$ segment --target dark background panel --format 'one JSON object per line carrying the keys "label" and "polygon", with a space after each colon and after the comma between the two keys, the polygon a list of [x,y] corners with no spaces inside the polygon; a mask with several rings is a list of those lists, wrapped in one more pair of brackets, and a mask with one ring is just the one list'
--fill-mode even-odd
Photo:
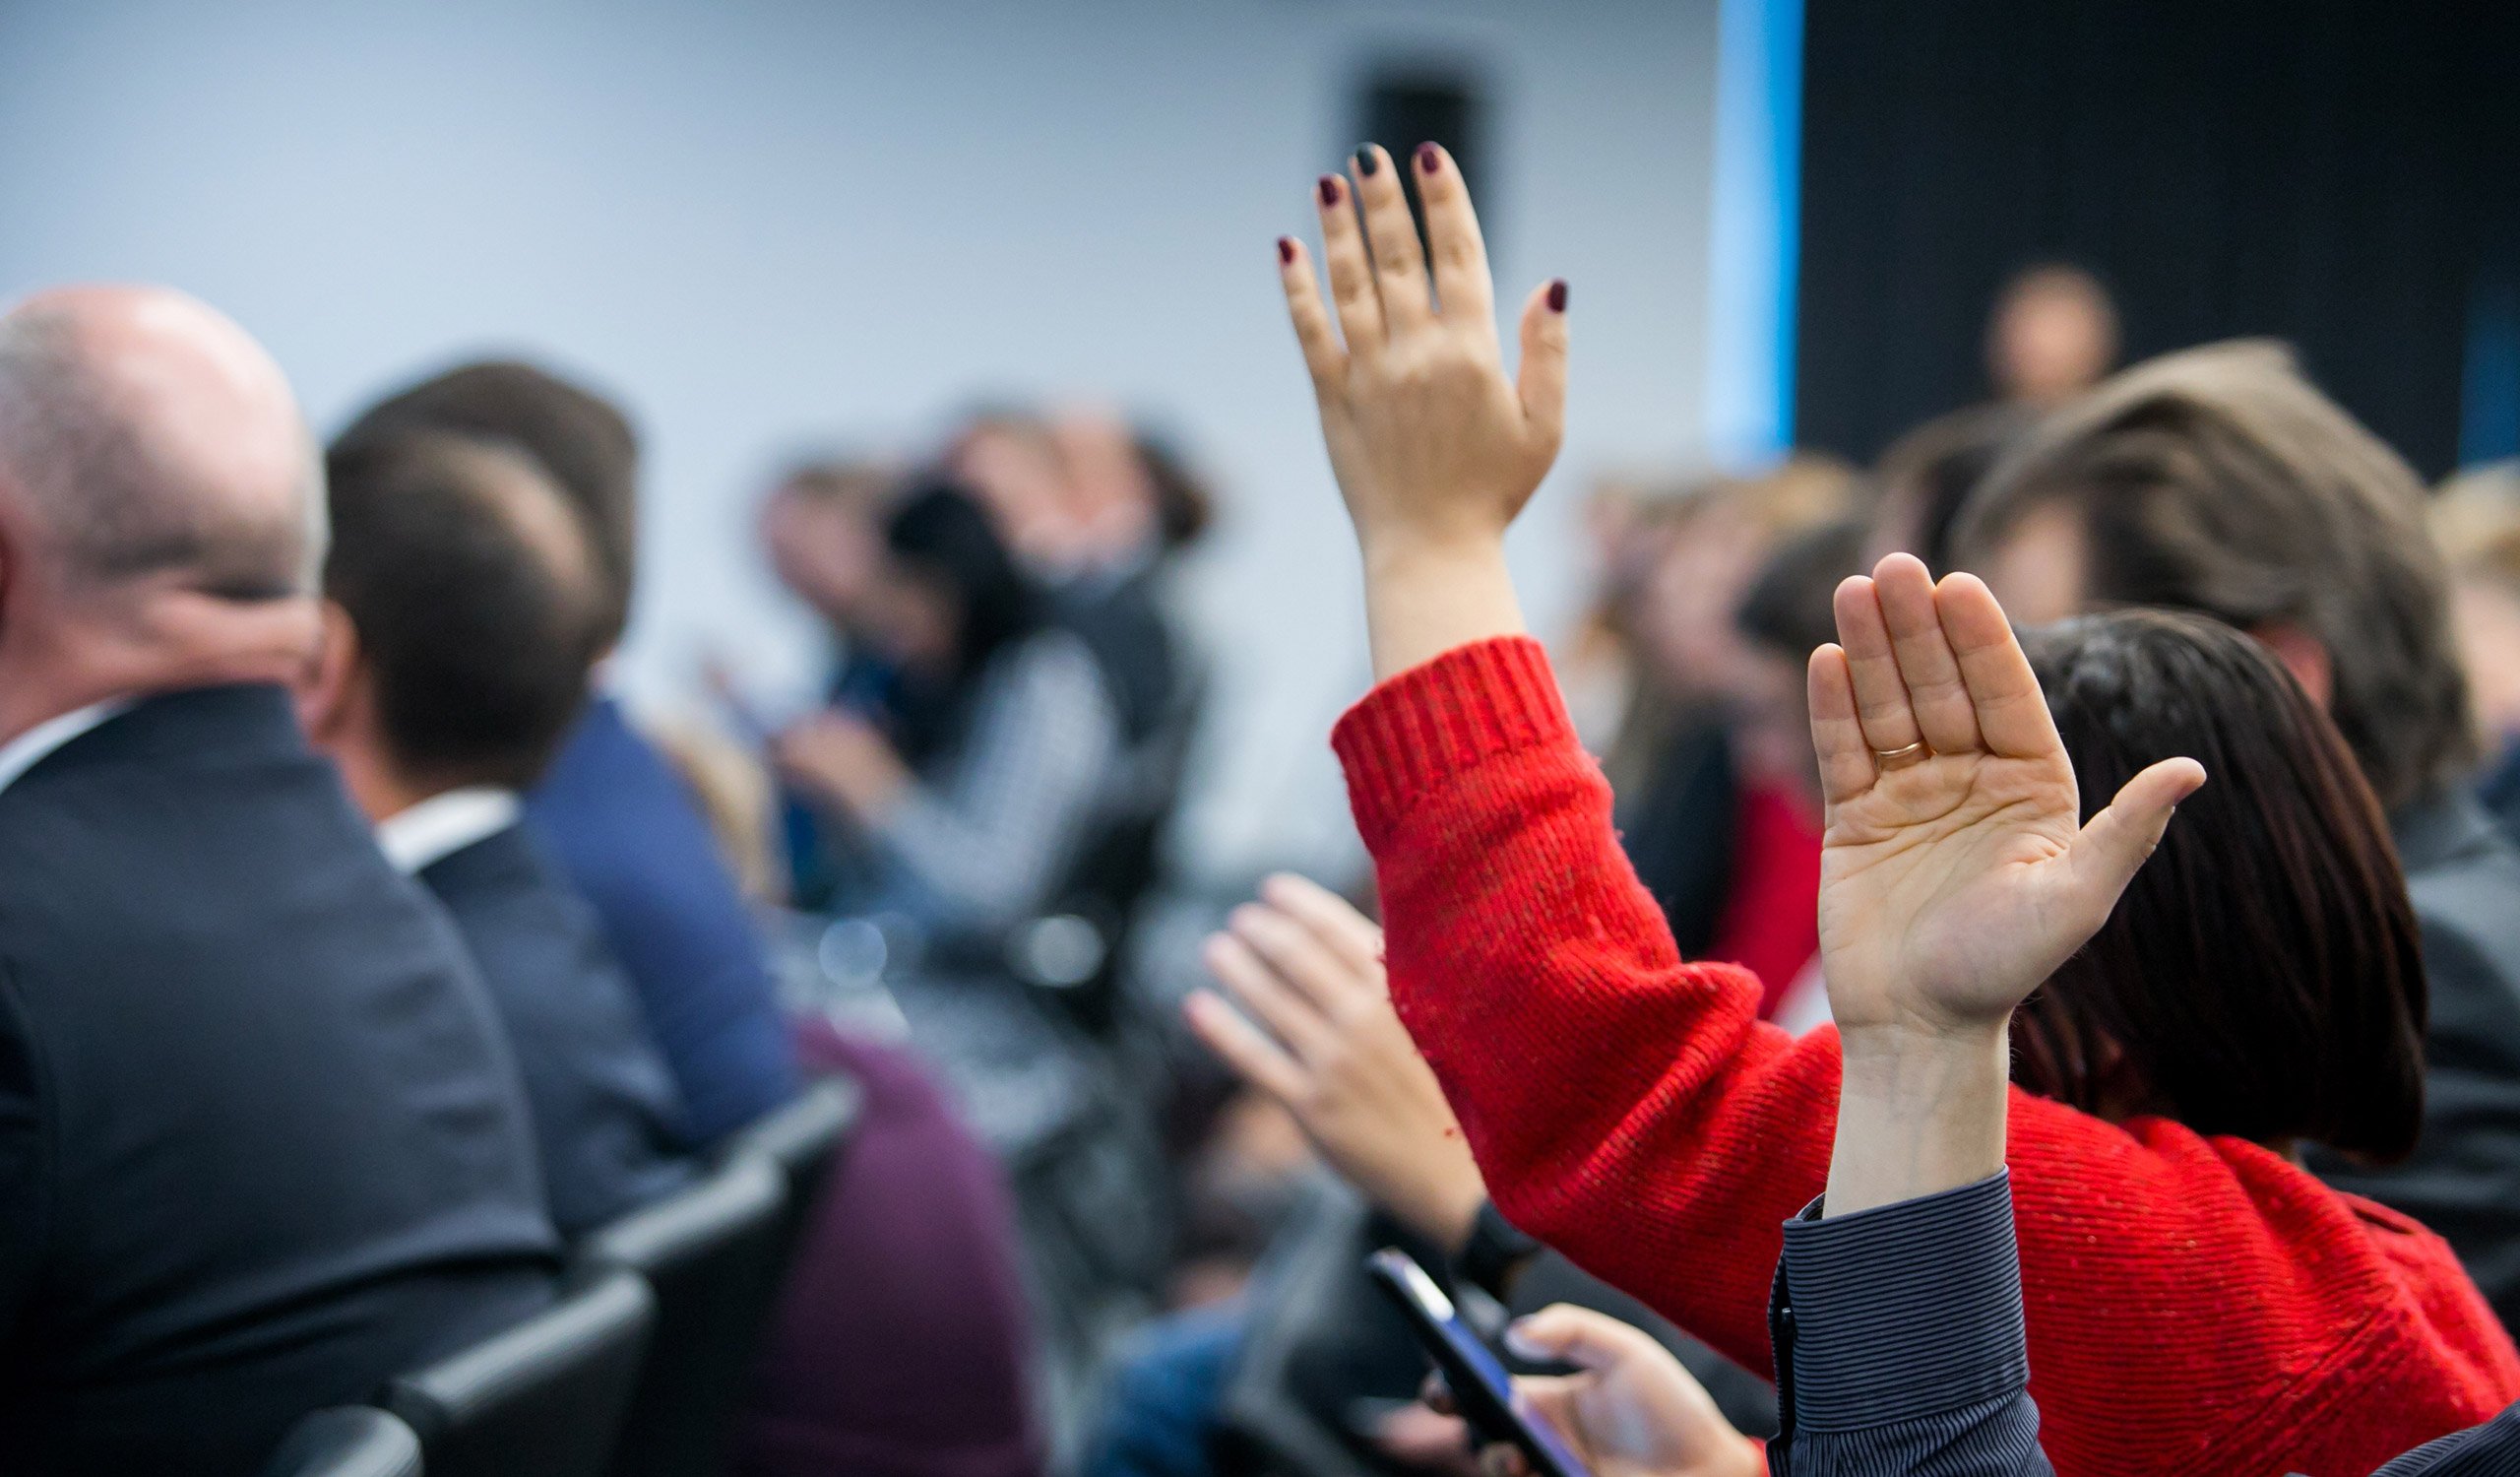
{"label": "dark background panel", "polygon": [[2128,359],[2235,334],[2291,340],[2320,382],[2431,476],[2455,463],[2461,419],[2461,374],[2487,242],[2520,185],[2520,8],[2475,0],[2390,5],[2352,0],[2011,3],[1990,0],[1807,0],[1796,422],[1799,442],[1866,458],[1915,421],[1986,395],[1982,337],[1991,295],[2024,265],[2065,259],[2093,269],[2118,300]]}

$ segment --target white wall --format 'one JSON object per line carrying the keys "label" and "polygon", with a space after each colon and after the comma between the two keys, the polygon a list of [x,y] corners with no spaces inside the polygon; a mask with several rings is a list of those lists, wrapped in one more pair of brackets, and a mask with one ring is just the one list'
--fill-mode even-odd
{"label": "white wall", "polygon": [[594,372],[636,408],[651,448],[645,582],[624,678],[652,703],[687,696],[698,654],[717,646],[764,676],[801,674],[814,659],[810,633],[774,596],[750,549],[747,507],[768,465],[802,443],[904,441],[976,393],[1099,394],[1161,413],[1222,482],[1228,519],[1191,591],[1219,670],[1218,738],[1186,858],[1210,874],[1339,851],[1343,810],[1322,733],[1365,679],[1353,565],[1275,286],[1271,240],[1307,225],[1309,181],[1352,144],[1354,79],[1369,56],[1423,51],[1476,61],[1492,85],[1491,250],[1509,302],[1545,275],[1570,278],[1578,356],[1567,459],[1518,546],[1538,621],[1562,619],[1580,586],[1570,509],[1586,468],[1680,456],[1698,441],[1716,0],[1018,0],[909,4],[438,2],[411,7],[247,0],[213,6],[130,0],[0,0],[0,295],[66,279],[149,279],[178,284],[233,313],[275,350],[327,430],[378,391],[467,351],[520,348]]}

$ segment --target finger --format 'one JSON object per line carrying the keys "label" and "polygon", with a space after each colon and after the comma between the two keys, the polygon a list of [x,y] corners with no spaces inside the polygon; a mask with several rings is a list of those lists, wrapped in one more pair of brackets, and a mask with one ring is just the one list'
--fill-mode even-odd
{"label": "finger", "polygon": [[1347,357],[1333,327],[1308,256],[1301,244],[1292,237],[1280,237],[1278,244],[1282,283],[1288,301],[1289,312],[1308,369],[1317,390],[1325,390],[1344,383]]}
{"label": "finger", "polygon": [[1481,1477],[1531,1477],[1528,1463],[1517,1446],[1506,1442],[1492,1442],[1477,1453],[1477,1463]]}
{"label": "finger", "polygon": [[1308,878],[1292,873],[1276,873],[1263,881],[1261,897],[1311,931],[1317,940],[1361,974],[1378,975],[1383,966],[1383,941],[1381,931],[1344,898]]}
{"label": "finger", "polygon": [[2132,777],[2106,807],[2084,825],[2067,855],[2074,890],[2084,905],[2088,926],[2096,931],[2167,831],[2175,806],[2206,782],[2205,770],[2196,760],[2181,757],[2160,761]]}
{"label": "finger", "polygon": [[1281,1046],[1249,1022],[1221,997],[1204,990],[1191,993],[1184,1000],[1184,1017],[1196,1036],[1238,1076],[1258,1090],[1288,1105],[1303,1097],[1310,1078]]}
{"label": "finger", "polygon": [[1352,166],[1358,205],[1363,217],[1365,235],[1371,251],[1374,280],[1379,289],[1386,333],[1395,336],[1425,325],[1432,316],[1422,252],[1399,172],[1379,145],[1367,144],[1356,149]]}
{"label": "finger", "polygon": [[1306,995],[1291,986],[1276,968],[1254,952],[1243,939],[1231,934],[1216,934],[1209,939],[1203,956],[1211,973],[1246,1011],[1277,1036],[1299,1060],[1308,1060],[1333,1042],[1336,1033],[1323,1009]]}
{"label": "finger", "polygon": [[1977,576],[1963,573],[1946,576],[1935,589],[1936,610],[1970,692],[1984,746],[1993,752],[2014,757],[2032,757],[2059,751],[2062,743],[2032,667],[1994,596]]}
{"label": "finger", "polygon": [[1642,1348],[1661,1349],[1642,1331],[1600,1313],[1567,1304],[1556,1304],[1513,1322],[1504,1335],[1507,1350],[1527,1361],[1558,1361],[1585,1370],[1602,1371],[1637,1356]]}
{"label": "finger", "polygon": [[1436,144],[1419,144],[1412,159],[1425,222],[1436,294],[1444,319],[1463,328],[1478,327],[1492,340],[1496,332],[1492,295],[1492,279],[1480,226],[1466,183],[1448,153]]}
{"label": "finger", "polygon": [[1896,658],[1871,578],[1859,575],[1850,577],[1838,587],[1832,604],[1855,697],[1858,718],[1867,748],[1883,754],[1918,744],[1922,737]]}
{"label": "finger", "polygon": [[1527,300],[1521,319],[1518,393],[1527,424],[1538,443],[1552,456],[1562,439],[1568,364],[1567,284],[1558,278],[1536,289]]}
{"label": "finger", "polygon": [[1421,1382],[1418,1395],[1421,1403],[1440,1414],[1457,1416],[1458,1412],[1451,1390],[1440,1371],[1429,1373]]}
{"label": "finger", "polygon": [[1807,667],[1807,695],[1812,734],[1825,802],[1833,805],[1847,802],[1866,791],[1877,779],[1877,763],[1858,721],[1854,690],[1844,649],[1832,642],[1814,650]]}
{"label": "finger", "polygon": [[1975,705],[1937,611],[1933,581],[1924,564],[1908,553],[1893,553],[1882,560],[1875,573],[1875,594],[1922,737],[1936,753],[1969,753],[1982,748]]}
{"label": "finger", "polygon": [[1385,343],[1385,331],[1378,291],[1350,190],[1341,175],[1324,174],[1315,186],[1323,236],[1323,253],[1333,301],[1349,358],[1369,360],[1379,354]]}
{"label": "finger", "polygon": [[1308,929],[1278,909],[1264,904],[1250,904],[1235,909],[1228,921],[1232,936],[1256,954],[1279,978],[1302,994],[1308,1005],[1325,1013],[1381,994],[1372,975],[1373,966],[1356,966],[1323,944]]}

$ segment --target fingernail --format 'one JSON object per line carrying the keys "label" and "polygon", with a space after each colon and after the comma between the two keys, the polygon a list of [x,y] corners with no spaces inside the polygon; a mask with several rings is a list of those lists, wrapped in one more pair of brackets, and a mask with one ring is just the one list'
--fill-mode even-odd
{"label": "fingernail", "polygon": [[1376,173],[1379,167],[1379,158],[1374,146],[1368,144],[1357,148],[1354,156],[1360,175],[1370,176]]}
{"label": "fingernail", "polygon": [[1440,155],[1435,145],[1430,142],[1420,144],[1416,151],[1417,164],[1421,173],[1431,174],[1437,171],[1440,161]]}
{"label": "fingernail", "polygon": [[1278,255],[1282,265],[1291,265],[1295,255],[1295,244],[1292,237],[1282,236],[1277,240]]}
{"label": "fingernail", "polygon": [[1563,279],[1556,279],[1551,282],[1547,289],[1546,302],[1551,311],[1562,313],[1566,310],[1568,295],[1568,283]]}
{"label": "fingernail", "polygon": [[1501,1340],[1507,1351],[1516,1357],[1531,1362],[1541,1362],[1550,1359],[1551,1353],[1533,1340],[1526,1330],[1527,1320],[1518,1319],[1505,1330]]}
{"label": "fingernail", "polygon": [[1341,186],[1338,177],[1334,175],[1323,175],[1318,180],[1317,185],[1320,202],[1325,207],[1334,207],[1339,203]]}

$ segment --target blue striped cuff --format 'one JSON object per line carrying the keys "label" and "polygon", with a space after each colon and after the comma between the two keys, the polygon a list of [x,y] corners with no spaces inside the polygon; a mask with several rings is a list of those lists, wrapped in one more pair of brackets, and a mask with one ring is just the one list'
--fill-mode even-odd
{"label": "blue striped cuff", "polygon": [[1796,1427],[1816,1431],[1849,1431],[1940,1413],[2018,1392],[2029,1379],[2008,1171],[1968,1186],[1834,1219],[1815,1219],[1819,1201],[1786,1224],[1782,1272],[1795,1325],[1791,1358]]}

